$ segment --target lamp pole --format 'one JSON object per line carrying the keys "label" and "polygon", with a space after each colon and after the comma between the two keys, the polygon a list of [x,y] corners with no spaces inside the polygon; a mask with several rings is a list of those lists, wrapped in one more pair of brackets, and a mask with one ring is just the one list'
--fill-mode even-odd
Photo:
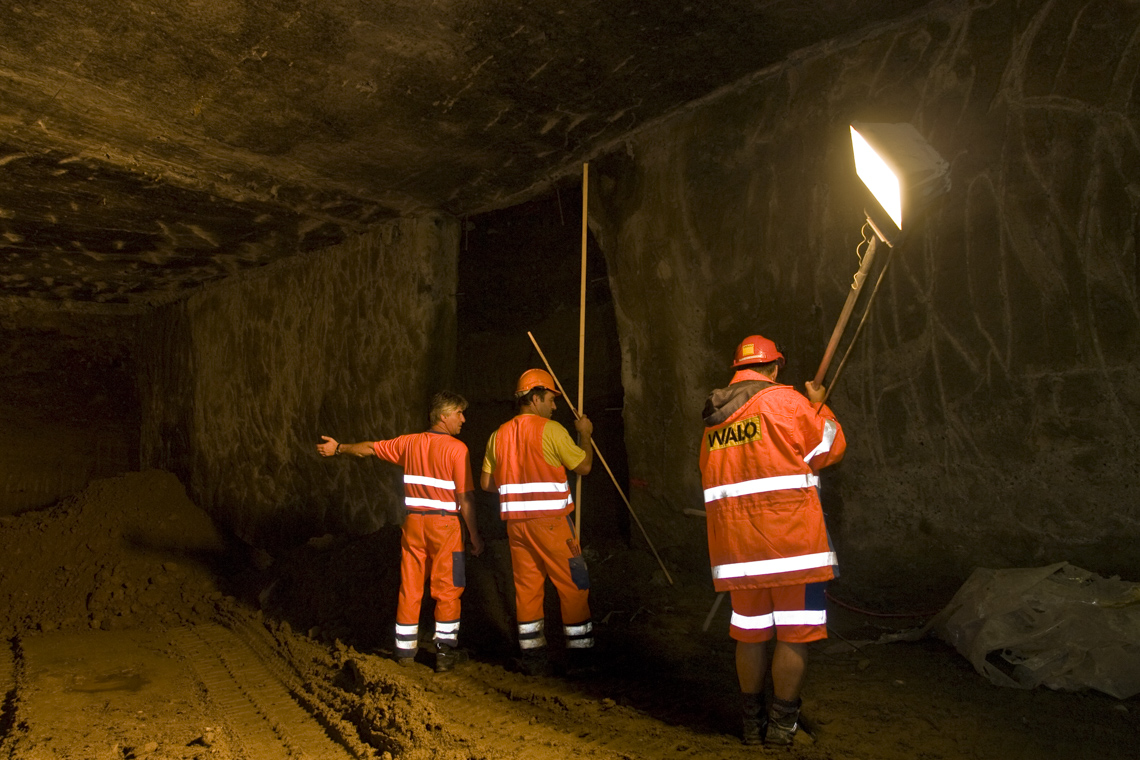
{"label": "lamp pole", "polygon": [[825,376],[853,310],[873,261],[877,246],[878,236],[872,235],[867,249],[855,278],[820,365],[813,381],[813,385],[820,385]]}
{"label": "lamp pole", "polygon": [[888,253],[886,261],[880,270],[875,285],[868,298],[863,314],[857,326],[849,344],[832,378],[832,382],[824,395],[822,403],[826,402],[840,375],[870,313],[871,308],[891,262],[895,251],[893,246]]}

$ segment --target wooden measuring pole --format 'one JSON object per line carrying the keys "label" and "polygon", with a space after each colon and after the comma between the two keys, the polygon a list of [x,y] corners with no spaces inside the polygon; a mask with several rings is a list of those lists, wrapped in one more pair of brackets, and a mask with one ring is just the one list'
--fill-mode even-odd
{"label": "wooden measuring pole", "polygon": [[[582,203],[581,256],[580,311],[579,340],[578,383],[578,402],[577,407],[580,412],[584,414],[584,366],[586,297],[587,277],[587,243],[588,227],[587,223],[588,195],[588,163],[583,163]],[[582,498],[582,477],[578,476],[576,482],[575,537],[580,540],[581,532]]]}
{"label": "wooden measuring pole", "polygon": [[[659,555],[654,545],[650,539],[616,478],[597,445],[596,441],[592,439],[591,441],[594,452],[598,459],[602,463],[624,503],[650,548],[670,585],[675,584]],[[579,412],[569,400],[557,377],[532,333],[528,331],[528,335],[548,371],[551,375],[575,418],[579,418]]]}

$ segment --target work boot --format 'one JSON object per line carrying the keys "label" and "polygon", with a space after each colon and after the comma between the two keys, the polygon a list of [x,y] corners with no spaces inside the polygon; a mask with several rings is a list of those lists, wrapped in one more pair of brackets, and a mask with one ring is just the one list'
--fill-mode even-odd
{"label": "work boot", "polygon": [[415,655],[405,655],[398,652],[392,657],[398,665],[402,667],[411,667],[415,662]]}
{"label": "work boot", "polygon": [[519,668],[522,673],[529,676],[548,676],[552,674],[552,668],[546,647],[540,647],[532,649],[527,649],[522,651]]}
{"label": "work boot", "polygon": [[566,659],[565,676],[573,678],[578,678],[592,675],[598,671],[597,662],[593,646],[586,648],[575,648],[566,650]]}
{"label": "work boot", "polygon": [[800,730],[799,719],[801,700],[791,702],[775,698],[768,714],[768,723],[765,735],[764,743],[771,746],[782,747],[789,747],[794,743],[796,732]]}
{"label": "work boot", "polygon": [[761,694],[742,693],[742,740],[745,745],[759,745],[763,743],[768,721],[767,715],[763,713]]}
{"label": "work boot", "polygon": [[458,661],[457,653],[449,645],[437,643],[436,648],[434,671],[440,673],[449,671],[453,669]]}

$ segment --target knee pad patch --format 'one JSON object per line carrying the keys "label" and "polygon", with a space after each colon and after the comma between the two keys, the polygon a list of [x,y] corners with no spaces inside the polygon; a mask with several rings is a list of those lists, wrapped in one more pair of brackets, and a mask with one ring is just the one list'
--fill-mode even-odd
{"label": "knee pad patch", "polygon": [[465,553],[461,551],[452,553],[452,565],[453,585],[457,588],[461,588],[465,587]]}
{"label": "knee pad patch", "polygon": [[572,580],[579,590],[588,590],[590,587],[589,575],[584,556],[569,557],[569,567]]}

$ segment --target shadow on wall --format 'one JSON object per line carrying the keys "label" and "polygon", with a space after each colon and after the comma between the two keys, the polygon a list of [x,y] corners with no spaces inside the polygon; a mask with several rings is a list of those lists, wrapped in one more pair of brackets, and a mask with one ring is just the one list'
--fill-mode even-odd
{"label": "shadow on wall", "polygon": [[[5,347],[0,357],[0,433],[0,515],[43,507],[82,490],[90,481],[135,470],[138,465],[139,408],[125,338],[116,337],[122,325],[109,325],[103,338],[96,333],[80,337],[80,316],[49,313],[38,316],[41,322],[5,332]],[[24,318],[35,321],[35,313]]]}
{"label": "shadow on wall", "polygon": [[235,580],[235,593],[268,614],[287,622],[298,632],[329,640],[338,639],[363,651],[391,646],[396,604],[400,583],[399,559],[401,530],[398,526],[389,526],[366,536],[352,537],[330,535],[313,539],[281,556],[267,569],[251,571]]}
{"label": "shadow on wall", "polygon": [[[361,651],[391,655],[400,582],[401,528],[388,526],[365,536],[325,536],[313,539],[276,559],[268,568],[247,571],[232,578],[231,592],[274,618],[287,622],[295,631],[328,641],[338,640]],[[466,586],[462,599],[461,645],[477,648],[481,656],[502,659],[514,652],[514,598],[509,552],[505,539],[488,541],[482,557],[466,556]],[[434,627],[434,605],[426,579],[420,614],[421,641],[429,641]],[[549,593],[551,605],[558,597]]]}

